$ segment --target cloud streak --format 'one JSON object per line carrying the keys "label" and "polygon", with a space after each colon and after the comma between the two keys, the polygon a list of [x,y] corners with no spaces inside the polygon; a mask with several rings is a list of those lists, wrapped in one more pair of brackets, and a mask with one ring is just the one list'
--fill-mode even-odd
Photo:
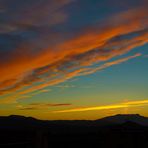
{"label": "cloud streak", "polygon": [[[74,77],[82,75],[90,74],[108,67],[119,64],[133,58],[140,56],[139,53],[129,57],[120,59],[120,56],[125,54],[138,47],[148,43],[148,11],[146,6],[142,6],[138,8],[133,8],[123,12],[116,14],[105,20],[96,24],[81,28],[81,31],[56,31],[58,25],[65,24],[70,14],[63,9],[67,7],[74,1],[70,0],[55,1],[53,0],[49,1],[45,0],[38,0],[37,2],[34,0],[28,1],[21,3],[17,0],[13,4],[8,0],[2,0],[1,4],[3,7],[3,14],[7,20],[2,20],[1,25],[3,29],[0,29],[0,48],[0,65],[1,69],[0,76],[0,94],[2,95],[15,93],[16,94],[0,100],[1,103],[14,102],[22,96],[44,88],[46,87],[55,85],[66,81]],[[119,57],[118,60],[110,62],[114,57]],[[99,63],[99,67],[94,67],[92,66]],[[17,8],[15,11],[16,6],[17,4]]]}
{"label": "cloud streak", "polygon": [[20,110],[34,110],[49,109],[51,107],[57,107],[66,106],[70,106],[73,104],[67,103],[31,103],[33,104],[23,105],[24,106],[20,105],[16,107]]}
{"label": "cloud streak", "polygon": [[140,100],[136,101],[131,101],[123,103],[115,104],[100,106],[93,107],[89,107],[77,108],[65,110],[54,111],[53,113],[63,113],[78,112],[90,111],[101,110],[105,110],[116,109],[127,108],[132,107],[143,106],[148,105],[148,100]]}
{"label": "cloud streak", "polygon": [[[30,93],[32,93],[31,96],[29,98],[35,95],[42,93],[46,93],[47,91],[45,90],[44,92],[44,88],[48,87],[49,86],[57,85],[58,84],[66,81],[76,76],[82,76],[94,73],[98,71],[102,70],[111,66],[120,64],[134,58],[141,56],[140,52],[139,54],[138,52],[137,54],[123,58],[121,58],[121,59],[110,62],[108,62],[102,65],[95,68],[83,68],[76,70],[73,71],[66,74],[62,77],[56,78],[52,80],[47,83],[44,83],[37,86],[32,87],[23,91],[18,92],[16,95],[13,95],[0,100],[0,104],[3,104],[16,103],[17,101],[18,100],[26,98],[27,98],[29,97],[23,97]],[[33,93],[35,91],[38,90],[38,92],[37,93]]]}

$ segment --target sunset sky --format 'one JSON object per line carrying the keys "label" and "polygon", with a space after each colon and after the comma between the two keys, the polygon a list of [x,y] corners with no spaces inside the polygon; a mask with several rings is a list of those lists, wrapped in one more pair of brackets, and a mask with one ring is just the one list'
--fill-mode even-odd
{"label": "sunset sky", "polygon": [[97,119],[106,116],[117,114],[140,114],[144,116],[148,116],[148,0],[0,0],[0,116],[15,114],[35,117],[41,119],[58,120],[70,119]]}

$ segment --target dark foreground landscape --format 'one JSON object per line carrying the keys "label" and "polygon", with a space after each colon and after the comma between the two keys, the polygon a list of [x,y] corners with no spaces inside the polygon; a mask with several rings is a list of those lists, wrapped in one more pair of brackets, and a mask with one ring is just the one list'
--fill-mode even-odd
{"label": "dark foreground landscape", "polygon": [[91,148],[95,147],[102,148],[148,148],[148,118],[135,114],[133,115],[117,115],[93,121],[88,121],[84,120],[80,121],[45,121],[39,120],[29,117],[18,116],[14,115],[6,117],[0,117],[0,148],[10,147],[19,148],[47,148],[62,147],[66,148],[77,147],[86,147],[86,146]]}

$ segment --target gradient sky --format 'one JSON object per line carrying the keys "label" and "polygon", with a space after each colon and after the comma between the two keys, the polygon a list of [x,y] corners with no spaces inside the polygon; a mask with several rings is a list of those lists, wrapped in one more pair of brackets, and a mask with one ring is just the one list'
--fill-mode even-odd
{"label": "gradient sky", "polygon": [[122,1],[116,0],[28,0],[0,0],[0,115],[8,115],[13,114],[31,116],[42,119],[95,119],[110,115],[117,114],[128,113],[133,114],[138,113],[148,117],[148,24],[148,0],[126,0]]}

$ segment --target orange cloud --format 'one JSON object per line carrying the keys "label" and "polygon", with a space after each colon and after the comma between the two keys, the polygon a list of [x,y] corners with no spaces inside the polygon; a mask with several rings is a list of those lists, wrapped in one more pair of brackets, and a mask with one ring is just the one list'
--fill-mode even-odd
{"label": "orange cloud", "polygon": [[121,59],[110,62],[107,62],[104,64],[95,68],[89,69],[87,69],[89,70],[81,74],[84,75],[91,74],[96,72],[97,71],[102,70],[106,68],[111,66],[120,64],[134,58],[141,56],[143,54],[138,53],[132,56],[130,56],[123,58],[121,58]]}
{"label": "orange cloud", "polygon": [[[136,47],[144,45],[148,42],[148,20],[147,16],[148,10],[144,7],[126,11],[114,16],[103,22],[103,26],[98,25],[89,27],[84,29],[69,39],[65,39],[61,42],[61,37],[64,35],[60,34],[52,35],[55,33],[51,33],[51,35],[47,35],[45,41],[49,41],[53,39],[60,40],[60,42],[56,42],[55,44],[50,43],[46,48],[42,48],[34,54],[33,53],[32,45],[28,44],[20,44],[14,51],[10,56],[11,58],[5,63],[1,61],[0,86],[0,94],[6,94],[16,92],[15,96],[11,96],[11,99],[1,100],[2,102],[19,99],[20,96],[38,90],[42,89],[48,86],[56,85],[72,78],[76,76],[82,75],[94,72],[100,69],[106,68],[113,65],[119,64],[130,59],[141,55],[139,54],[111,62],[107,61],[111,59],[127,53]],[[92,67],[88,68],[88,67],[96,63],[99,63],[103,65],[93,70]],[[37,82],[41,83],[36,86],[32,85],[32,84]],[[64,5],[68,2],[65,0]],[[92,70],[89,73],[88,70]]]}
{"label": "orange cloud", "polygon": [[66,81],[74,77],[79,76],[91,74],[95,72],[106,68],[114,65],[120,64],[134,58],[141,56],[141,54],[139,53],[136,54],[132,56],[129,56],[121,59],[110,62],[108,62],[96,68],[83,68],[76,70],[75,70],[71,72],[65,73],[63,77],[53,79],[48,82],[32,87],[27,89],[23,91],[18,92],[16,95],[13,95],[0,100],[0,104],[15,103],[16,103],[16,100],[23,99],[25,98],[21,95],[25,95],[33,92],[37,90],[40,90],[36,93],[34,93],[30,96],[38,94],[42,92],[44,92],[44,90],[41,90],[49,86],[52,86]]}

